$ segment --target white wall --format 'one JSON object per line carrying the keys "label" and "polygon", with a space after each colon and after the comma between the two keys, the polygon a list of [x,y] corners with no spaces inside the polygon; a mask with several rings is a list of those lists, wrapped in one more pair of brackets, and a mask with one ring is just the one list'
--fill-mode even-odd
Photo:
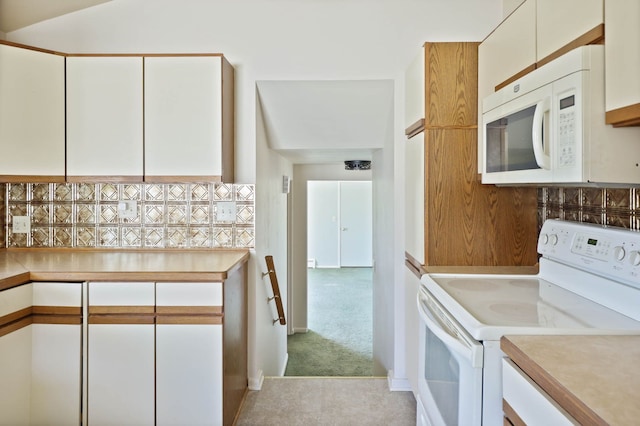
{"label": "white wall", "polygon": [[[264,309],[259,283],[263,255],[273,253],[279,277],[287,270],[283,261],[286,230],[287,199],[275,189],[282,174],[290,173],[291,163],[268,150],[266,139],[257,121],[256,80],[305,80],[394,79],[396,89],[394,128],[384,149],[375,154],[374,163],[381,165],[373,172],[374,196],[374,258],[376,262],[374,277],[374,353],[381,369],[404,373],[396,352],[402,350],[397,340],[398,328],[403,326],[396,304],[403,280],[403,254],[402,207],[404,178],[399,167],[403,159],[403,85],[404,70],[424,41],[482,40],[500,20],[503,13],[503,0],[345,0],[341,1],[309,0],[116,0],[47,21],[7,34],[7,40],[70,53],[147,53],[222,52],[236,68],[236,182],[256,184],[256,250],[251,262],[255,269],[250,279],[250,377],[258,384],[262,373],[269,375],[278,374],[285,357],[282,331],[263,324]],[[290,280],[297,289],[299,276],[306,276],[306,240],[304,236],[304,242],[296,241],[292,248],[295,255],[302,242],[301,274],[294,263]],[[298,316],[293,314],[294,326],[306,327],[306,322],[294,322],[307,315]],[[306,290],[300,290],[299,296],[306,300]],[[293,230],[301,224],[292,223]]]}

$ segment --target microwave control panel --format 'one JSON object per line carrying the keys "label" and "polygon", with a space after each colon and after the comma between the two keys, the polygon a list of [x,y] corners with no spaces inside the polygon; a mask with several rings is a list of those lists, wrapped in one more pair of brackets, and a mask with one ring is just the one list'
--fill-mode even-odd
{"label": "microwave control panel", "polygon": [[575,165],[576,159],[576,98],[575,94],[571,94],[558,99],[558,132],[557,136],[558,158],[558,167],[571,167]]}

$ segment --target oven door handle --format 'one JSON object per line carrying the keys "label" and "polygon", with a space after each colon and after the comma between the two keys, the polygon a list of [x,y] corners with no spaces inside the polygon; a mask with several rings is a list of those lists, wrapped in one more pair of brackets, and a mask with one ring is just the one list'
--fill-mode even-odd
{"label": "oven door handle", "polygon": [[[471,363],[473,368],[483,368],[483,349],[481,344],[472,340],[454,328],[445,325],[440,321],[436,319],[437,314],[432,313],[431,309],[424,297],[419,290],[417,299],[418,311],[422,320],[435,336],[439,339],[458,356]],[[447,315],[442,312],[442,315]]]}

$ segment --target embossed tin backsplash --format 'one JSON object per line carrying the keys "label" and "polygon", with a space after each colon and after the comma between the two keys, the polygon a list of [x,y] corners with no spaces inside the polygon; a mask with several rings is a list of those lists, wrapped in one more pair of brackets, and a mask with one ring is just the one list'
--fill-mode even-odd
{"label": "embossed tin backsplash", "polygon": [[[254,208],[255,192],[254,185],[213,183],[170,184],[57,183],[0,183],[0,213],[3,220],[0,235],[5,247],[128,248],[254,248]],[[236,204],[236,222],[216,221],[217,202],[233,200]],[[136,201],[137,214],[134,219],[122,219],[118,213],[118,203],[125,200]],[[13,216],[29,216],[31,225],[30,233],[12,233]]]}
{"label": "embossed tin backsplash", "polygon": [[640,188],[601,188],[546,187],[538,189],[538,221],[540,226],[545,219],[556,218],[571,221],[610,225],[635,230],[640,230]]}

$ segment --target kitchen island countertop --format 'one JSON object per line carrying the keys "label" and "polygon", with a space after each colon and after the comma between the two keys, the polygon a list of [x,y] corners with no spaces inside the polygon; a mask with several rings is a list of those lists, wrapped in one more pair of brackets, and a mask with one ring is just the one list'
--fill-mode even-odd
{"label": "kitchen island countertop", "polygon": [[230,273],[247,261],[249,256],[249,250],[90,250],[21,249],[0,251],[0,290],[31,281],[224,281]]}
{"label": "kitchen island countertop", "polygon": [[637,363],[640,358],[640,336],[615,336],[611,335],[585,336],[504,336],[501,341],[501,347],[507,356],[561,406],[581,424],[596,424],[627,425],[636,423],[640,417],[640,371],[637,367]]}

